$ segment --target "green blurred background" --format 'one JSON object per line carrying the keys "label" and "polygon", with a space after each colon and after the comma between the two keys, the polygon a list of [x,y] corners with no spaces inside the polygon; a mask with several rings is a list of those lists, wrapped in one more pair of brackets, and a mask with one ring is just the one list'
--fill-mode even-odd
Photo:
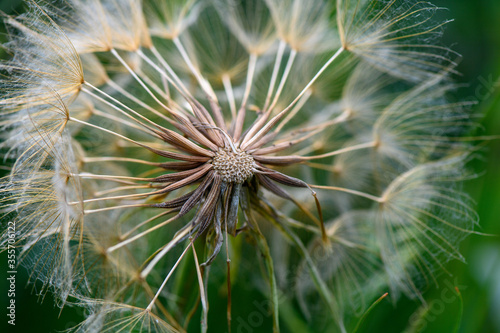
{"label": "green blurred background", "polygon": [[[368,315],[359,332],[454,332],[458,324],[460,333],[500,332],[500,140],[493,140],[485,143],[479,157],[472,166],[479,176],[466,184],[469,193],[476,200],[481,223],[478,231],[493,235],[489,236],[472,235],[461,244],[461,250],[468,263],[452,262],[447,267],[453,276],[444,275],[440,276],[440,287],[426,292],[424,296],[430,307],[424,314],[420,305],[410,300],[402,299],[394,306],[390,301],[384,300]],[[463,99],[477,99],[479,104],[475,111],[482,126],[481,135],[500,135],[500,0],[433,0],[434,4],[448,8],[442,15],[455,20],[446,27],[444,43],[463,55],[458,70],[464,74],[456,79],[468,85],[459,92]],[[1,253],[0,261],[0,332],[33,333],[45,333],[61,331],[71,327],[81,320],[82,314],[80,310],[67,307],[61,313],[50,296],[42,297],[37,295],[37,286],[25,285],[29,275],[23,268],[19,269],[17,276],[16,305],[16,329],[6,325],[7,285],[5,264],[7,260],[6,253]],[[0,10],[8,14],[23,12],[22,0],[0,0]],[[225,305],[211,304],[211,312],[221,311],[219,318],[225,318]],[[255,291],[248,290],[239,295],[240,300]],[[455,287],[460,290],[462,302],[456,292]],[[4,51],[0,49],[0,57],[5,57]],[[5,36],[1,35],[0,40],[5,42]],[[459,314],[463,305],[463,316]],[[287,331],[285,324],[283,332]]]}

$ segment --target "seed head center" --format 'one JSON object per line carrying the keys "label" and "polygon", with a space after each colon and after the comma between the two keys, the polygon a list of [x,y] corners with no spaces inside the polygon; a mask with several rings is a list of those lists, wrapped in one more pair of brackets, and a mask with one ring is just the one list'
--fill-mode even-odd
{"label": "seed head center", "polygon": [[212,160],[212,164],[214,169],[221,177],[224,182],[231,183],[242,183],[253,175],[253,171],[255,163],[252,156],[242,151],[238,150],[235,153],[231,148],[227,147],[225,148],[220,148]]}

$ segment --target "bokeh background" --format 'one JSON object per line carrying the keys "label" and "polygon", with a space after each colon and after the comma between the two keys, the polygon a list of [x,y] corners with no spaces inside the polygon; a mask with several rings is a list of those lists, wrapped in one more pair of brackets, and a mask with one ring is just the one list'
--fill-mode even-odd
{"label": "bokeh background", "polygon": [[[430,289],[423,295],[429,306],[426,311],[420,304],[403,298],[396,305],[384,299],[368,314],[358,332],[421,332],[500,333],[500,0],[432,0],[434,4],[447,8],[440,16],[455,19],[447,25],[443,43],[463,55],[458,69],[463,75],[456,77],[457,81],[466,84],[459,92],[462,99],[475,99],[479,102],[474,114],[482,126],[479,135],[490,136],[498,135],[499,139],[483,141],[477,159],[470,165],[479,177],[466,183],[467,191],[476,202],[480,220],[478,231],[491,236],[471,235],[461,245],[461,250],[468,263],[450,262],[447,268],[453,275],[442,274],[439,278],[439,288]],[[6,326],[7,318],[5,314],[7,305],[6,254],[1,253],[0,261],[0,332],[31,333],[49,333],[62,331],[73,326],[81,320],[82,314],[79,310],[67,307],[60,312],[50,295],[39,297],[37,286],[27,285],[28,275],[23,268],[18,269],[16,297],[16,327]],[[8,15],[23,12],[22,0],[0,0],[0,10]],[[240,313],[245,313],[244,299],[257,291],[244,289],[240,295],[234,295],[233,307],[241,306]],[[211,314],[225,319],[225,304],[211,304]],[[2,34],[0,40],[2,44],[7,38]],[[0,58],[7,57],[0,48]],[[285,325],[282,332],[289,331]],[[0,166],[0,174],[5,173]]]}

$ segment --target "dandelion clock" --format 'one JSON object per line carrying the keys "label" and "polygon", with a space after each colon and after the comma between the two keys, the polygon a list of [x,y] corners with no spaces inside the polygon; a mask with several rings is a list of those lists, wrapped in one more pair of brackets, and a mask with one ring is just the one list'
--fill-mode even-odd
{"label": "dandelion clock", "polygon": [[70,331],[74,332],[303,332],[302,326],[313,332],[352,332],[362,315],[384,293],[395,302],[401,295],[422,302],[421,294],[451,259],[463,260],[456,246],[472,231],[477,219],[467,196],[461,192],[460,181],[469,176],[464,168],[473,150],[466,138],[474,127],[467,113],[472,102],[450,98],[457,85],[452,82],[458,56],[439,42],[445,23],[436,17],[440,9],[427,2],[395,0],[208,0],[39,0],[26,2],[27,12],[16,17],[3,16],[10,40],[4,46],[10,58],[1,63],[1,152],[10,172],[1,180],[2,248],[15,247],[19,264],[27,269],[40,294],[51,293],[60,307],[81,307],[87,317]]}

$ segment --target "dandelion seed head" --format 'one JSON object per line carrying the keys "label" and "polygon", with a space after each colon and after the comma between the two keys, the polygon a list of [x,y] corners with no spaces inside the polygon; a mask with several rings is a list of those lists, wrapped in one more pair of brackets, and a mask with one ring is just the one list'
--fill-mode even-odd
{"label": "dandelion seed head", "polygon": [[224,148],[220,148],[212,160],[212,164],[214,169],[224,182],[231,183],[242,183],[251,177],[253,174],[255,166],[255,162],[252,156],[238,149],[234,151],[229,147]]}
{"label": "dandelion seed head", "polygon": [[[0,181],[0,218],[15,218],[20,259],[63,306],[70,297],[91,314],[75,331],[88,333],[121,331],[184,332],[194,311],[185,300],[199,299],[201,332],[207,332],[209,301],[213,286],[209,274],[222,275],[216,261],[225,255],[227,280],[231,282],[231,260],[247,260],[248,267],[237,262],[242,275],[263,271],[272,307],[273,332],[279,332],[279,288],[298,291],[295,299],[312,324],[325,313],[345,332],[344,318],[363,312],[380,291],[390,288],[395,298],[400,292],[415,298],[450,258],[461,259],[456,246],[473,228],[477,218],[459,185],[471,147],[461,136],[473,129],[468,113],[470,103],[450,100],[448,93],[456,88],[451,82],[455,64],[450,59],[451,51],[434,43],[443,26],[433,18],[436,8],[428,3],[410,0],[375,1],[237,0],[41,0],[30,2],[28,13],[5,19],[11,40],[5,46],[14,57],[1,63],[0,100],[0,150],[11,163],[11,173]],[[276,284],[275,271],[289,267],[300,281],[290,287],[286,277]],[[233,239],[246,241],[257,250],[246,253],[248,246],[232,246]],[[188,275],[197,280],[198,289],[180,280]],[[5,248],[9,234],[2,229],[0,244]],[[256,270],[257,261],[262,259],[264,270]]]}

